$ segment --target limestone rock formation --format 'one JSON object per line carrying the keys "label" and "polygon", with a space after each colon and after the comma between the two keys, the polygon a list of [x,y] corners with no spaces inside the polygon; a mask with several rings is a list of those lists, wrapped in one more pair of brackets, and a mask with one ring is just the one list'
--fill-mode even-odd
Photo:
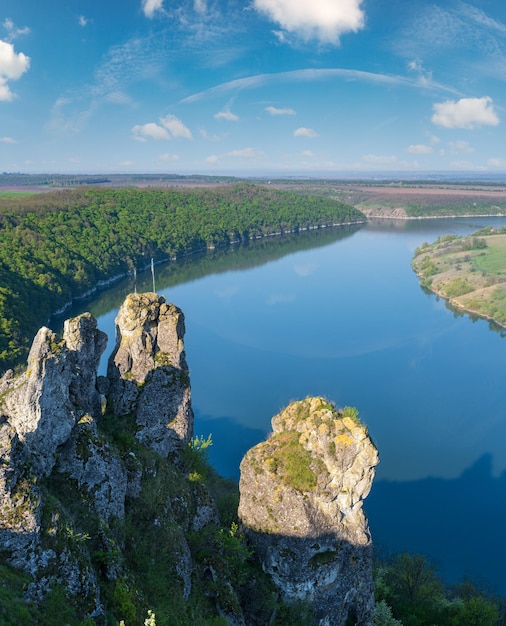
{"label": "limestone rock formation", "polygon": [[117,345],[108,365],[108,376],[111,385],[109,399],[113,412],[118,416],[134,413],[138,427],[137,439],[164,457],[191,439],[193,432],[193,413],[191,408],[189,374],[184,351],[184,317],[182,311],[154,293],[128,295],[116,317]]}
{"label": "limestone rock formation", "polygon": [[98,363],[107,343],[107,335],[97,329],[97,324],[90,314],[84,314],[66,322],[62,339],[49,329],[44,327],[37,333],[28,357],[28,367],[25,373],[12,383],[12,388],[5,398],[5,411],[19,439],[24,445],[24,453],[38,476],[47,476],[55,464],[55,453],[58,447],[66,441],[78,420],[87,412],[96,418],[100,411],[100,397],[96,388],[96,382]]}
{"label": "limestone rock formation", "polygon": [[293,403],[272,419],[273,432],[268,440],[257,445],[247,453],[241,464],[239,516],[264,570],[270,573],[286,601],[305,600],[311,604],[319,623],[340,626],[350,623],[364,625],[370,624],[374,609],[372,573],[372,543],[362,504],[371,487],[378,455],[365,427],[359,423],[353,410],[347,409],[340,412],[322,398],[309,398],[303,401]]}
{"label": "limestone rock formation", "polygon": [[[184,534],[191,529],[198,531],[218,522],[215,505],[207,492],[196,485],[194,490],[180,491],[187,480],[174,465],[168,464],[163,471],[144,452],[137,456],[135,446],[145,445],[165,457],[188,440],[193,432],[189,377],[184,351],[184,318],[181,311],[155,294],[133,295],[127,298],[118,315],[118,344],[109,365],[109,379],[97,376],[100,358],[106,346],[107,336],[97,328],[96,320],[88,313],[66,321],[61,337],[47,328],[42,328],[35,337],[29,356],[27,370],[17,377],[10,370],[0,380],[0,549],[10,564],[29,573],[34,578],[27,588],[27,598],[42,599],[53,583],[61,584],[71,596],[82,597],[89,616],[98,616],[103,611],[96,559],[100,558],[99,569],[108,580],[117,580],[124,576],[124,562],[118,555],[118,539],[113,531],[138,505],[141,509],[134,518],[150,519],[154,535],[169,531],[178,536],[174,570],[186,599],[191,591],[192,557]],[[156,507],[146,500],[145,491],[156,494]],[[103,416],[104,399],[115,413]],[[109,436],[110,429],[119,439],[114,443]],[[95,533],[92,537],[87,530],[91,525]],[[107,421],[119,420],[108,428]]]}

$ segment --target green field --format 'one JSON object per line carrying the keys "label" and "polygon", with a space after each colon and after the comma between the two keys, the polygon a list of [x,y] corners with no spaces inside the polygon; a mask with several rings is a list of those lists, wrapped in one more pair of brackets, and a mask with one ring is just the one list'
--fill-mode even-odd
{"label": "green field", "polygon": [[506,328],[506,229],[495,230],[485,229],[467,237],[446,236],[431,245],[424,244],[416,250],[412,265],[420,280],[422,286],[447,299],[453,306],[468,313],[489,319]]}
{"label": "green field", "polygon": [[30,196],[35,194],[37,192],[29,191],[0,191],[0,198],[14,198],[25,197]]}

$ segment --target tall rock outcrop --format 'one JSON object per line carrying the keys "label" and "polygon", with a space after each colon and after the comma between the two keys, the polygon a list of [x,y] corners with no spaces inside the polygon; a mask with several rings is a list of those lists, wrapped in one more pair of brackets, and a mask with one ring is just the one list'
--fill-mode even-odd
{"label": "tall rock outcrop", "polygon": [[189,374],[184,351],[184,315],[180,309],[153,293],[128,295],[116,317],[117,341],[116,348],[109,361],[108,376],[110,383],[109,401],[115,416],[135,414],[138,428],[136,438],[164,457],[189,441],[193,434],[193,415],[190,398]]}
{"label": "tall rock outcrop", "polygon": [[379,455],[364,426],[359,423],[354,410],[338,411],[323,398],[309,398],[303,401],[293,403],[272,419],[273,432],[268,440],[257,445],[246,454],[241,465],[239,517],[257,556],[287,601],[304,600],[309,602],[320,624],[339,626],[352,623],[365,626],[371,623],[374,607],[372,572],[372,543],[362,504],[371,487]]}
{"label": "tall rock outcrop", "polygon": [[[9,563],[33,576],[26,593],[30,599],[42,599],[53,583],[62,585],[70,596],[82,599],[87,616],[97,617],[103,614],[100,579],[121,580],[126,574],[118,530],[129,515],[146,520],[160,534],[169,531],[179,537],[174,553],[175,580],[179,580],[184,598],[191,590],[192,559],[184,534],[189,527],[201,529],[217,521],[216,507],[205,490],[197,484],[191,490],[183,473],[172,463],[160,464],[159,456],[138,452],[145,446],[165,457],[188,442],[193,432],[189,377],[184,351],[184,318],[181,311],[154,293],[128,296],[117,317],[117,345],[108,367],[109,378],[97,377],[99,362],[107,343],[107,335],[98,329],[96,321],[88,312],[65,322],[61,337],[44,326],[37,334],[31,347],[26,371],[16,377],[10,370],[0,380],[0,549]],[[151,513],[142,490],[156,493],[156,505]],[[103,415],[104,400],[113,411]],[[134,514],[136,505],[143,509]]]}
{"label": "tall rock outcrop", "polygon": [[41,328],[34,339],[28,358],[28,369],[16,380],[12,379],[10,385],[7,378],[6,386],[10,392],[6,395],[3,409],[23,446],[23,451],[37,476],[47,476],[55,464],[55,453],[58,447],[65,442],[79,419],[87,413],[96,418],[100,412],[100,397],[96,387],[97,370],[100,358],[106,346],[107,340],[106,334],[98,330],[96,321],[89,313],[65,322],[63,339],[47,328]]}

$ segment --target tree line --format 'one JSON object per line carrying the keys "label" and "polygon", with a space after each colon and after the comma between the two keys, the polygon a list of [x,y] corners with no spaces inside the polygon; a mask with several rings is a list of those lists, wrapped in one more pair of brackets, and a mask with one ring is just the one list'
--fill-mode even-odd
{"label": "tree line", "polygon": [[249,184],[240,184],[201,189],[77,188],[22,197],[1,197],[0,202],[0,372],[25,358],[33,334],[54,313],[72,300],[92,290],[100,281],[146,267],[152,258],[156,261],[176,258],[192,251],[313,227],[365,220],[362,213],[350,206],[332,199],[276,190]]}

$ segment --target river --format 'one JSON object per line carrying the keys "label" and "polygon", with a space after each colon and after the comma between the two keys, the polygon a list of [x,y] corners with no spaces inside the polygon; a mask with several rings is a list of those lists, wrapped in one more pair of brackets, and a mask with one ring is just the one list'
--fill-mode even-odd
{"label": "river", "polygon": [[[291,401],[311,395],[324,395],[338,406],[355,405],[380,451],[380,460],[373,488],[364,505],[376,548],[382,555],[407,550],[428,555],[448,582],[468,577],[506,596],[506,549],[503,532],[506,514],[506,419],[504,384],[506,365],[505,335],[487,322],[451,311],[441,299],[422,290],[410,265],[415,247],[449,233],[464,235],[485,225],[506,226],[506,218],[472,218],[418,221],[372,221],[362,227],[334,228],[195,256],[156,268],[156,290],[183,309],[186,319],[186,352],[190,369],[197,434],[214,436],[210,459],[220,473],[237,479],[240,460],[247,449],[264,439],[270,428],[270,418]],[[98,318],[100,328],[108,332],[113,349],[114,317],[127,292],[153,290],[151,274],[138,275],[136,287],[128,279],[71,312],[90,311]]]}

